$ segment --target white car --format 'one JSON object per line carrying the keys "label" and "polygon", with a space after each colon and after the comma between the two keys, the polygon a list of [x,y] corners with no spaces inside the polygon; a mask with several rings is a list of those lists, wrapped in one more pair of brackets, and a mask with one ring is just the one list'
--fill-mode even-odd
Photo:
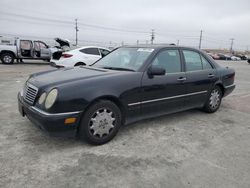
{"label": "white car", "polygon": [[231,56],[231,60],[236,61],[240,61],[242,59],[236,56]]}
{"label": "white car", "polygon": [[90,46],[87,46],[83,47],[68,51],[67,52],[63,52],[60,58],[52,58],[50,61],[51,66],[58,67],[56,68],[65,67],[72,67],[82,65],[90,65],[92,64],[101,58],[105,56],[110,53],[110,50],[102,47]]}

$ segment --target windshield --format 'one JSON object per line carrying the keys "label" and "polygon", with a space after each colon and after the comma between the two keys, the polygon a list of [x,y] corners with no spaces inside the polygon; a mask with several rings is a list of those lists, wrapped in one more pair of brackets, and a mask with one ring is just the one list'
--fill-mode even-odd
{"label": "windshield", "polygon": [[127,48],[123,47],[125,48],[119,48],[108,55],[101,59],[92,66],[94,66],[102,68],[117,70],[133,71],[137,71],[142,66],[145,61],[154,50],[155,49],[149,48]]}

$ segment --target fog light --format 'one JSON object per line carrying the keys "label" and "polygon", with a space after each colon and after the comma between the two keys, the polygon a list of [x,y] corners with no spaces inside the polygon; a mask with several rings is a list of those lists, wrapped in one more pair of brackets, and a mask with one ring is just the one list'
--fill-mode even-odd
{"label": "fog light", "polygon": [[69,124],[74,123],[76,122],[76,118],[66,118],[64,122],[65,124]]}

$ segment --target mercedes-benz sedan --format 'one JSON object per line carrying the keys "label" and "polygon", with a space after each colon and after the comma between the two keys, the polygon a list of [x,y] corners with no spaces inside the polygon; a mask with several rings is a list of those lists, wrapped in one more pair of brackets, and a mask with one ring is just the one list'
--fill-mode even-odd
{"label": "mercedes-benz sedan", "polygon": [[37,73],[30,76],[23,89],[18,95],[18,101],[20,113],[27,116],[30,120],[43,129],[53,133],[71,133],[79,135],[81,138],[93,144],[103,144],[109,141],[115,136],[122,125],[144,119],[195,108],[199,108],[209,113],[213,113],[219,109],[222,98],[232,92],[235,87],[234,81],[235,71],[229,68],[223,68],[216,63],[213,59],[201,51],[191,48],[175,46],[128,46],[116,49],[108,55],[101,59],[91,66],[83,66],[72,68],[68,68]]}

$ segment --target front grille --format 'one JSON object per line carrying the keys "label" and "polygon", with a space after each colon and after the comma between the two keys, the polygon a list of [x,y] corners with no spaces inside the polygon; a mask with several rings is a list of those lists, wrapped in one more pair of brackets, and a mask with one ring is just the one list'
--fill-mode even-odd
{"label": "front grille", "polygon": [[24,88],[24,92],[23,94],[25,101],[26,101],[30,104],[33,105],[37,94],[38,92],[38,88],[28,83],[27,83]]}

